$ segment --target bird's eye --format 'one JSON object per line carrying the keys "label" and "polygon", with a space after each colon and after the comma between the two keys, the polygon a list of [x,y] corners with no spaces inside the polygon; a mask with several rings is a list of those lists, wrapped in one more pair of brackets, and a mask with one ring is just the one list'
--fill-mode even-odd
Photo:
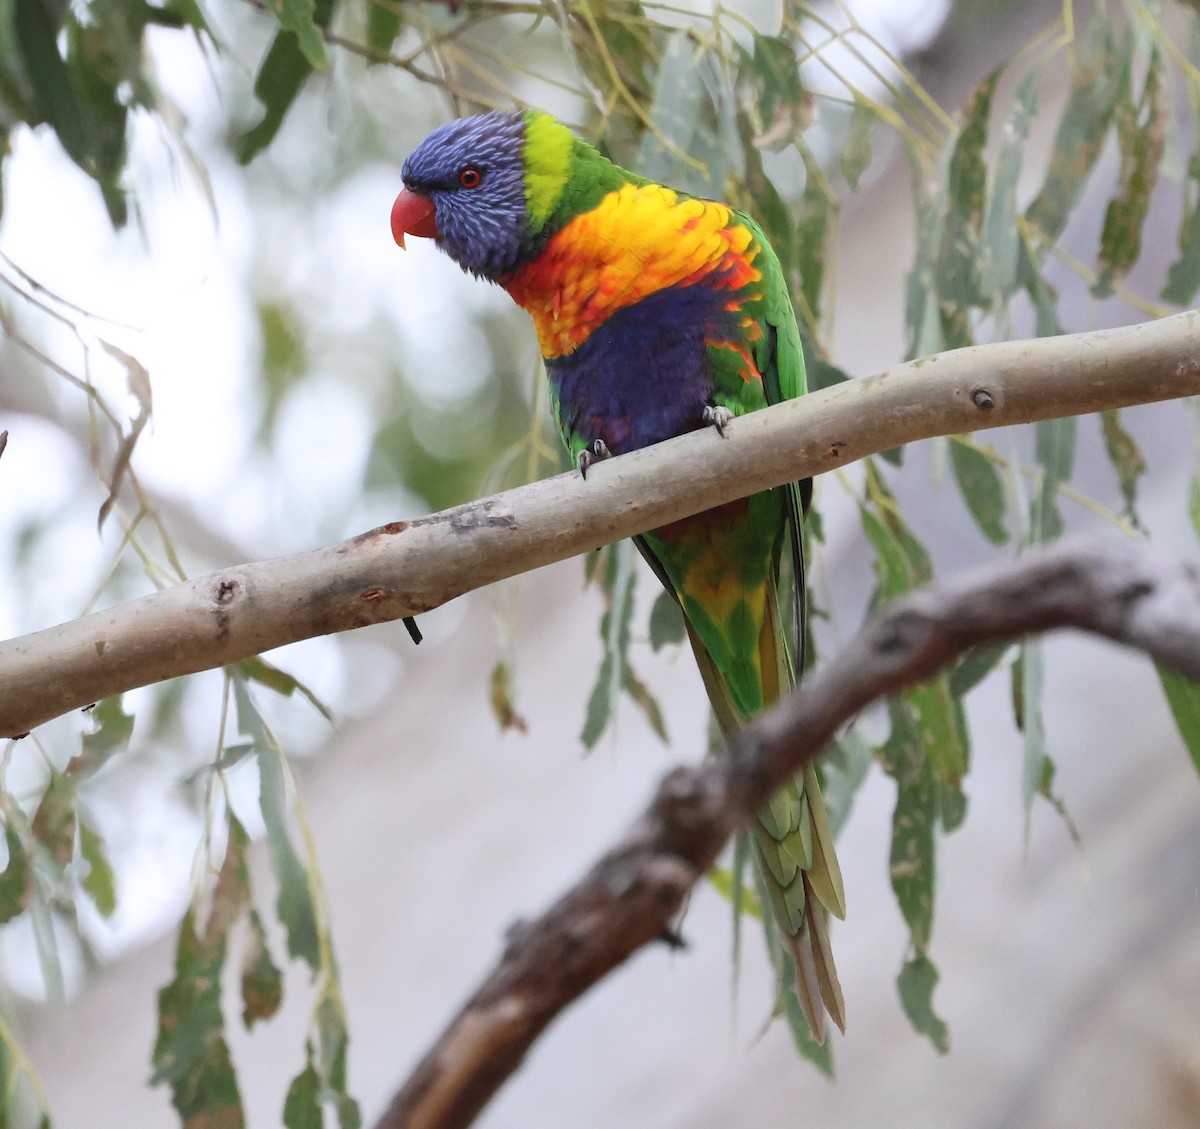
{"label": "bird's eye", "polygon": [[458,180],[461,187],[467,189],[472,189],[478,187],[482,181],[483,177],[482,173],[477,169],[473,167],[466,167],[459,174]]}

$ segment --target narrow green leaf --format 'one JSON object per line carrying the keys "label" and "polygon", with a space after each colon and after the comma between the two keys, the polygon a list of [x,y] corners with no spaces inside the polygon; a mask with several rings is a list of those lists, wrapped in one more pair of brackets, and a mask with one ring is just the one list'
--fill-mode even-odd
{"label": "narrow green leaf", "polygon": [[503,659],[498,659],[492,670],[489,680],[489,704],[502,732],[514,729],[523,734],[528,732],[528,726],[524,717],[517,712],[512,695],[512,671],[508,663]]}
{"label": "narrow green leaf", "polygon": [[942,675],[912,688],[904,692],[904,698],[912,707],[917,739],[936,775],[938,780],[955,788],[959,786],[967,768],[967,754],[955,714],[954,701],[950,693],[946,676]]}
{"label": "narrow green leaf", "polygon": [[1006,641],[973,648],[962,657],[949,674],[949,690],[954,699],[960,701],[989,674],[993,671],[1008,651],[1009,645]]}
{"label": "narrow green leaf", "polygon": [[78,165],[86,169],[91,156],[89,140],[89,113],[87,104],[81,100],[72,74],[59,51],[57,40],[65,10],[47,0],[14,0],[11,18],[26,75],[32,88],[39,113],[54,129],[64,149]]}
{"label": "narrow green leaf", "polygon": [[251,895],[249,874],[246,857],[249,846],[249,836],[232,812],[227,812],[227,840],[225,854],[212,891],[207,920],[204,927],[204,938],[210,940],[226,935],[250,903]]}
{"label": "narrow green leaf", "polygon": [[904,521],[900,510],[875,466],[868,461],[868,502],[860,507],[860,515],[864,529],[877,554],[874,566],[878,584],[873,606],[928,582],[932,579],[933,571],[929,554]]}
{"label": "narrow green leaf", "polygon": [[944,832],[948,834],[958,829],[965,820],[968,808],[967,796],[961,787],[938,780],[938,805],[939,821]]}
{"label": "narrow green leaf", "polygon": [[323,1129],[323,1117],[320,1104],[320,1080],[313,1062],[313,1049],[310,1042],[306,1049],[307,1059],[304,1069],[291,1083],[285,1101],[283,1120],[285,1129]]}
{"label": "narrow green leaf", "polygon": [[282,973],[272,959],[265,928],[257,910],[251,909],[249,916],[250,933],[243,956],[240,985],[243,1006],[242,1017],[244,1026],[249,1030],[257,1022],[269,1019],[276,1014],[282,1002],[283,994]]}
{"label": "narrow green leaf", "polygon": [[168,1084],[172,1092],[172,1103],[187,1129],[213,1126],[222,1129],[242,1129],[244,1118],[236,1077],[224,1032],[220,1005],[221,975],[226,953],[226,939],[223,934],[207,942],[198,935],[192,909],[181,922],[177,946],[174,978],[158,995],[159,1026],[152,1059],[154,1068],[151,1085]]}
{"label": "narrow green leaf", "polygon": [[115,875],[105,853],[103,840],[98,831],[88,821],[81,821],[79,829],[81,853],[88,866],[88,872],[82,881],[83,888],[92,900],[103,917],[108,918],[114,913],[117,905]]}
{"label": "narrow green leaf", "polygon": [[660,63],[650,112],[651,128],[645,131],[633,166],[644,175],[694,195],[709,197],[723,195],[730,172],[735,171],[731,161],[740,155],[735,113],[727,83],[721,82],[710,53],[699,48],[686,32],[671,32]]}
{"label": "narrow green leaf", "polygon": [[235,664],[238,671],[248,679],[266,687],[283,697],[290,697],[297,692],[308,701],[327,721],[333,722],[333,714],[329,707],[311,690],[294,676],[259,656],[255,656]]}
{"label": "narrow green leaf", "polygon": [[750,70],[759,115],[758,132],[753,143],[760,149],[779,150],[796,141],[812,121],[814,114],[811,95],[804,87],[794,45],[787,38],[755,34],[752,66]]}
{"label": "narrow green leaf", "polygon": [[319,26],[317,22],[317,10],[314,0],[268,0],[268,7],[277,17],[283,30],[293,34],[300,50],[312,69],[322,71],[328,70],[328,60],[325,50],[321,29],[328,24],[328,15]]}
{"label": "narrow green leaf", "polygon": [[95,726],[93,732],[82,735],[81,750],[68,764],[66,774],[76,778],[93,773],[102,766],[112,757],[127,748],[132,734],[135,718],[123,711],[122,696],[118,695],[101,701],[88,713]]}
{"label": "narrow green leaf", "polygon": [[[255,95],[264,108],[260,122],[237,138],[236,151],[239,162],[245,165],[272,142],[287,112],[314,70],[314,64],[294,32],[281,28],[275,37],[260,67],[255,83]],[[311,12],[311,25],[321,29],[328,27],[337,0],[315,0]]]}
{"label": "narrow green leaf", "polygon": [[1005,112],[999,134],[1001,139],[985,217],[982,238],[985,252],[983,274],[984,288],[1002,301],[1011,295],[1017,286],[1020,255],[1020,235],[1017,223],[1017,187],[1025,153],[1031,120],[1037,111],[1040,70],[1035,68],[1024,76],[1014,92]]}
{"label": "narrow green leaf", "polygon": [[844,370],[832,364],[813,347],[812,342],[802,336],[802,342],[804,349],[806,377],[809,391],[816,391],[849,381],[850,377]]}
{"label": "narrow green leaf", "polygon": [[908,707],[901,699],[890,702],[891,732],[880,753],[885,771],[897,782],[897,798],[893,816],[889,871],[892,886],[917,953],[924,953],[929,943],[933,921],[936,877],[935,826],[938,814],[936,780]]}
{"label": "narrow green leaf", "polygon": [[130,107],[152,107],[156,100],[143,66],[142,34],[145,22],[139,6],[122,12],[119,5],[93,5],[85,22],[73,17],[66,21],[67,62],[78,99],[86,108],[87,158],[79,164],[99,185],[113,226],[122,227],[128,218],[128,206],[120,181],[127,159],[127,126]]}
{"label": "narrow green leaf", "polygon": [[32,892],[32,874],[27,853],[19,835],[10,818],[5,827],[5,839],[8,851],[8,858],[5,868],[0,874],[0,926],[16,918],[27,906]]}
{"label": "narrow green leaf", "polygon": [[655,733],[664,744],[670,744],[660,704],[646,685],[626,662],[622,678],[622,688],[630,697],[642,713]]}
{"label": "narrow green leaf", "polygon": [[196,31],[212,35],[203,14],[196,0],[168,0],[159,7],[145,6],[145,17],[148,23],[173,28],[190,27]]}
{"label": "narrow green leaf", "polygon": [[1057,313],[1058,291],[1045,277],[1039,264],[1030,258],[1023,243],[1020,249],[1019,273],[1026,291],[1034,305],[1036,317],[1036,335],[1040,337],[1062,335],[1065,331]]}
{"label": "narrow green leaf", "polygon": [[953,148],[946,146],[931,179],[925,166],[910,155],[910,163],[916,214],[917,247],[913,265],[906,279],[905,320],[907,340],[905,358],[910,360],[939,352],[944,347],[936,273],[937,255],[941,240],[940,235],[947,206],[946,194],[938,192],[932,187],[946,182]]}
{"label": "narrow green leaf", "polygon": [[686,635],[684,618],[678,603],[670,593],[663,589],[656,598],[652,608],[649,623],[649,635],[652,648],[656,652],[667,646],[682,643]]}
{"label": "narrow green leaf", "polygon": [[1021,725],[1024,741],[1024,754],[1022,778],[1022,797],[1025,814],[1026,836],[1034,797],[1040,792],[1049,761],[1045,735],[1042,709],[1044,682],[1043,650],[1041,640],[1024,641],[1020,646],[1019,678],[1020,682]]}
{"label": "narrow green leaf", "polygon": [[852,113],[840,156],[840,166],[842,174],[849,186],[856,190],[862,175],[870,161],[872,145],[872,132],[876,122],[876,114],[867,101],[856,90],[854,109]]}
{"label": "narrow green leaf", "polygon": [[1069,481],[1074,467],[1078,418],[1068,418],[1038,421],[1035,425],[1036,454],[1043,471],[1041,489],[1033,504],[1031,519],[1031,537],[1034,542],[1054,540],[1063,533],[1064,525],[1059,507],[1058,484]]}
{"label": "narrow green leaf", "polygon": [[1124,427],[1119,410],[1101,412],[1101,423],[1107,453],[1117,475],[1122,495],[1125,501],[1125,512],[1135,524],[1139,524],[1135,511],[1138,479],[1146,472],[1146,462],[1143,454],[1133,437]]}
{"label": "narrow green leaf", "polygon": [[608,725],[615,705],[612,693],[612,680],[613,660],[611,655],[607,654],[603,658],[586,709],[584,726],[580,735],[580,742],[589,750],[594,748]]}
{"label": "narrow green leaf", "polygon": [[281,750],[253,704],[243,679],[235,677],[233,682],[239,731],[255,743],[260,776],[260,804],[266,832],[270,864],[279,886],[276,913],[286,932],[289,956],[306,961],[315,972],[320,968],[319,939],[316,911],[306,871],[293,846],[287,830],[287,797]]}
{"label": "narrow green leaf", "polygon": [[[708,872],[707,876],[709,883],[717,894],[732,904],[735,899],[735,878],[732,868],[716,867]],[[743,889],[737,911],[757,920],[762,919],[762,910],[756,891]]]}
{"label": "narrow green leaf", "polygon": [[831,223],[837,203],[831,193],[819,164],[812,152],[805,145],[801,150],[806,170],[805,187],[795,217],[797,260],[804,308],[807,315],[814,319],[820,319],[822,307],[822,291],[825,274],[825,264],[829,257],[827,244],[831,229]]}
{"label": "narrow green leaf", "polygon": [[835,838],[840,834],[849,817],[855,797],[875,759],[875,751],[855,727],[851,727],[833,745],[821,759],[821,788],[831,829]]}
{"label": "narrow green leaf", "polygon": [[[797,246],[795,222],[790,205],[785,201],[764,170],[762,152],[755,146],[752,128],[743,113],[738,119],[738,126],[742,141],[741,150],[745,170],[744,175],[745,185],[753,205],[750,209],[758,220],[779,260],[790,289],[797,290],[800,284],[797,259]],[[798,313],[802,335],[806,326],[803,308]]]}
{"label": "narrow green leaf", "polygon": [[334,1099],[340,1129],[361,1129],[361,1116],[357,1102],[348,1094],[346,1073],[349,1039],[340,999],[326,992],[318,1003],[316,1014],[319,1054],[318,1069],[323,1085],[323,1096]]}
{"label": "narrow green leaf", "polygon": [[614,67],[619,78],[637,106],[648,106],[652,95],[652,81],[662,50],[662,29],[649,20],[639,0],[607,0],[601,5],[590,5],[592,20],[575,17],[569,26],[577,64],[583,76],[594,90],[607,88],[612,81],[610,66]]}
{"label": "narrow green leaf", "polygon": [[992,544],[1005,544],[1009,538],[1005,525],[1006,500],[1000,477],[991,460],[971,442],[952,438],[949,447],[954,478],[971,513],[980,529]]}
{"label": "narrow green leaf", "polygon": [[1143,228],[1164,152],[1169,110],[1161,57],[1155,49],[1150,56],[1147,76],[1141,96],[1136,105],[1127,86],[1115,109],[1115,124],[1121,159],[1117,193],[1108,206],[1102,232],[1099,259],[1100,270],[1091,292],[1098,297],[1110,296],[1115,282],[1127,274],[1140,255]]}
{"label": "narrow green leaf", "polygon": [[1200,287],[1200,150],[1192,154],[1188,164],[1185,203],[1178,242],[1180,255],[1169,267],[1166,282],[1160,295],[1163,299],[1186,307],[1192,304]]}
{"label": "narrow green leaf", "polygon": [[367,44],[375,52],[381,55],[388,53],[404,25],[403,17],[399,0],[367,0]]}
{"label": "narrow green leaf", "polygon": [[1051,242],[1058,239],[1093,170],[1112,122],[1117,101],[1129,77],[1129,61],[1132,38],[1123,36],[1118,47],[1101,9],[1095,9],[1088,33],[1086,50],[1076,70],[1070,95],[1057,131],[1049,169],[1042,187],[1026,212],[1026,219]]}
{"label": "narrow green leaf", "polygon": [[39,840],[55,863],[61,868],[70,863],[74,855],[77,818],[75,803],[76,793],[74,780],[62,773],[53,772],[36,810],[32,823],[33,834]]}
{"label": "narrow green leaf", "polygon": [[1180,734],[1198,772],[1200,772],[1200,684],[1194,683],[1173,671],[1160,666],[1156,667],[1169,706]]}
{"label": "narrow green leaf", "polygon": [[315,972],[320,964],[319,937],[315,908],[306,872],[286,832],[283,776],[277,755],[259,753],[261,788],[260,794],[272,868],[279,884],[276,912],[286,931],[288,952],[291,957],[304,960]]}
{"label": "narrow green leaf", "polygon": [[[834,1077],[834,1070],[832,1054],[832,1040],[827,1039],[824,1044],[818,1044],[813,1038],[806,1019],[800,1006],[793,982],[789,982],[782,991],[781,998],[782,1011],[797,1050],[801,1056],[830,1078]],[[768,914],[768,920],[774,921],[773,915]]]}
{"label": "narrow green leaf", "polygon": [[612,547],[605,557],[605,566],[601,579],[607,607],[600,624],[604,653],[596,682],[589,700],[581,741],[587,749],[593,748],[614,715],[625,680],[636,579],[635,558],[637,554],[633,542],[625,541]]}
{"label": "narrow green leaf", "polygon": [[903,1007],[914,1029],[929,1039],[941,1054],[948,1053],[950,1044],[948,1027],[933,1009],[933,994],[939,978],[936,968],[926,955],[920,954],[905,963],[897,979],[897,986]]}
{"label": "narrow green leaf", "polygon": [[949,166],[947,207],[942,228],[935,271],[943,336],[948,348],[962,347],[973,343],[968,317],[969,307],[986,305],[980,271],[982,257],[981,240],[984,218],[987,176],[983,155],[992,100],[1001,69],[996,69],[976,89],[966,109],[963,127],[954,146]]}

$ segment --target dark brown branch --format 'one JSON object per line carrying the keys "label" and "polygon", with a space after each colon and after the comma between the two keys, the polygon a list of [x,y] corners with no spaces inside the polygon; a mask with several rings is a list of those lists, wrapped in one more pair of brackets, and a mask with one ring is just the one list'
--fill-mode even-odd
{"label": "dark brown branch", "polygon": [[818,755],[844,725],[872,702],[932,676],[973,646],[1072,626],[1142,650],[1158,662],[1200,682],[1200,575],[1193,567],[1160,563],[1153,551],[1127,543],[1057,547],[909,596],[869,624],[840,654],[808,678],[802,688],[741,733],[724,757],[673,770],[662,782],[653,801],[624,839],[542,917],[515,929],[498,964],[422,1060],[376,1125],[376,1129],[459,1129],[468,1125],[520,1063],[537,1037],[563,1009],[648,942],[670,938],[671,925],[692,886],[712,866],[725,843],[797,769]]}

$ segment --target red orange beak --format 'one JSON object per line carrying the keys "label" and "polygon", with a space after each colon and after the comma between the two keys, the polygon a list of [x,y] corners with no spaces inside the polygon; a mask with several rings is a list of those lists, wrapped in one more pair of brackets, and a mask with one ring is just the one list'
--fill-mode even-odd
{"label": "red orange beak", "polygon": [[391,214],[391,227],[395,241],[401,248],[405,248],[405,236],[410,235],[429,238],[437,238],[435,207],[433,201],[429,197],[404,189],[395,200]]}

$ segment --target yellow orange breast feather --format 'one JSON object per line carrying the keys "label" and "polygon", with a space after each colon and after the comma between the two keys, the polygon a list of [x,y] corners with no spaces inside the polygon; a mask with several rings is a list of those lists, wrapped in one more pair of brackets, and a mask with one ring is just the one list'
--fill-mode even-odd
{"label": "yellow orange breast feather", "polygon": [[506,290],[533,317],[543,355],[550,360],[570,353],[612,314],[663,288],[709,280],[709,284],[735,291],[762,278],[753,262],[759,248],[748,228],[735,221],[732,210],[721,203],[679,197],[673,190],[657,184],[639,186],[628,184],[604,197],[595,208],[576,217],[550,239],[541,255],[505,281]]}

